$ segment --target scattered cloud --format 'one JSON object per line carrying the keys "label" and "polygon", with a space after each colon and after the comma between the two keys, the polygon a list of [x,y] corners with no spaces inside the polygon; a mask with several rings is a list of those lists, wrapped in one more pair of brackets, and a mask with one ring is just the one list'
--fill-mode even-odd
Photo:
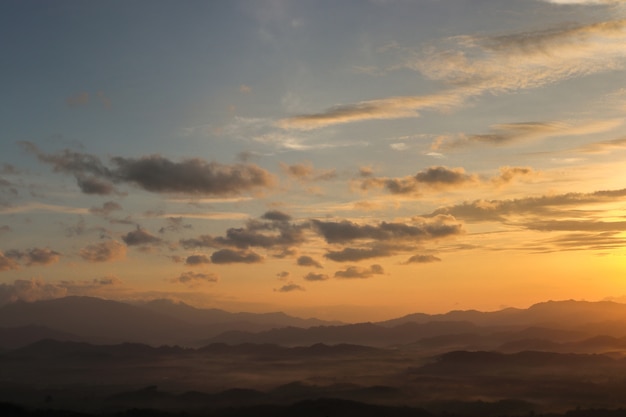
{"label": "scattered cloud", "polygon": [[147,231],[143,229],[138,226],[136,230],[129,232],[123,236],[122,235],[122,239],[128,246],[151,245],[158,244],[162,243],[162,239],[158,237],[153,235]]}
{"label": "scattered cloud", "polygon": [[617,151],[626,150],[626,137],[616,139],[592,143],[578,148],[574,149],[574,151],[586,154],[604,154],[609,153],[613,151]]}
{"label": "scattered cloud", "polygon": [[357,262],[362,260],[380,257],[386,257],[392,255],[393,253],[389,248],[382,246],[377,246],[370,248],[345,248],[339,251],[330,251],[323,256],[329,259],[338,262]]}
{"label": "scattered cloud", "polygon": [[205,255],[191,255],[186,258],[185,263],[186,265],[191,266],[195,266],[208,264],[211,262],[209,258]]}
{"label": "scattered cloud", "polygon": [[274,291],[281,292],[286,292],[301,291],[305,291],[305,288],[297,284],[293,283],[290,283],[285,285]]}
{"label": "scattered cloud", "polygon": [[430,167],[425,170],[418,172],[416,175],[399,178],[367,177],[360,182],[361,189],[366,190],[373,188],[383,188],[393,194],[411,194],[418,195],[422,188],[420,187],[427,187],[431,189],[441,189],[457,187],[468,184],[479,182],[478,176],[467,174],[463,168],[449,168],[442,166]]}
{"label": "scattered cloud", "polygon": [[361,278],[359,279],[369,278],[375,275],[380,275],[385,273],[381,265],[375,264],[367,268],[363,268],[355,266],[350,266],[344,270],[338,271],[334,273],[335,278],[344,278],[348,279],[355,278]]}
{"label": "scattered cloud", "polygon": [[250,251],[244,251],[228,249],[223,249],[213,253],[211,256],[211,261],[216,264],[243,263],[259,263],[263,261],[263,257],[254,252]]}
{"label": "scattered cloud", "polygon": [[112,157],[110,166],[105,165],[97,156],[73,151],[67,149],[56,154],[46,154],[31,142],[20,142],[24,149],[36,155],[41,162],[52,165],[54,171],[74,175],[82,192],[90,194],[109,194],[114,191],[113,183],[126,183],[133,184],[147,191],[159,193],[180,193],[196,195],[230,195],[250,191],[255,189],[272,187],[275,181],[270,173],[253,164],[244,164],[226,165],[215,162],[209,162],[196,158],[175,162],[159,155],[153,155],[136,158]]}
{"label": "scattered cloud", "polygon": [[306,255],[304,255],[297,258],[297,265],[302,266],[308,267],[323,268],[323,266],[317,261],[311,257]]}
{"label": "scattered cloud", "polygon": [[439,262],[442,260],[441,259],[433,255],[413,255],[407,260],[405,264],[422,263],[428,263]]}
{"label": "scattered cloud", "polygon": [[82,259],[88,262],[108,262],[110,261],[124,259],[126,254],[126,247],[118,241],[110,240],[103,242],[89,245],[80,250],[79,254]]}
{"label": "scattered cloud", "polygon": [[92,214],[106,217],[110,215],[112,212],[122,210],[122,206],[114,201],[107,201],[100,207],[91,207],[88,211]]}
{"label": "scattered cloud", "polygon": [[197,286],[203,283],[214,283],[219,281],[219,276],[214,273],[185,272],[176,277],[170,280],[170,282],[184,284],[193,287]]}
{"label": "scattered cloud", "polygon": [[504,200],[477,200],[440,208],[433,212],[428,216],[450,215],[463,220],[476,222],[491,221],[505,222],[509,216],[524,214],[536,216],[551,217],[562,214],[561,207],[574,207],[586,204],[605,203],[626,200],[626,189],[619,190],[609,190],[586,193],[569,193]]}
{"label": "scattered cloud", "polygon": [[14,250],[5,251],[5,256],[12,259],[20,262],[27,266],[46,265],[57,263],[59,261],[61,254],[48,248],[33,248],[25,250]]}
{"label": "scattered cloud", "polygon": [[15,270],[19,269],[19,265],[15,260],[10,257],[6,256],[4,253],[0,252],[0,272],[3,271]]}
{"label": "scattered cloud", "polygon": [[289,165],[281,163],[281,168],[288,176],[301,181],[325,181],[337,178],[337,174],[335,169],[327,170],[323,170],[315,169],[311,163],[305,163]]}
{"label": "scattered cloud", "polygon": [[326,274],[309,272],[308,274],[304,276],[304,279],[308,281],[324,281],[329,279],[329,276]]}
{"label": "scattered cloud", "polygon": [[447,151],[474,145],[481,145],[500,146],[525,142],[542,138],[565,136],[575,136],[599,133],[610,131],[622,125],[623,119],[609,119],[605,120],[591,120],[571,122],[558,121],[542,122],[526,122],[499,124],[492,126],[490,133],[469,135],[462,134],[455,136],[446,135],[437,137],[430,146],[431,151]]}
{"label": "scattered cloud", "polygon": [[385,241],[396,240],[421,241],[442,238],[457,235],[462,233],[463,229],[461,224],[457,223],[453,217],[445,216],[436,218],[431,221],[426,221],[420,220],[420,223],[413,224],[382,222],[377,225],[361,225],[347,220],[337,221],[330,221],[312,220],[313,226],[324,238],[329,243],[345,243],[357,240],[370,240]]}

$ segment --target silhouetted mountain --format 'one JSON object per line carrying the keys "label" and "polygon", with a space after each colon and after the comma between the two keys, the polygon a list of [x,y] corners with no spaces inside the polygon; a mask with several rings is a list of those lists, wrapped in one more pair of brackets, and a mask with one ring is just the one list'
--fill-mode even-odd
{"label": "silhouetted mountain", "polygon": [[165,299],[158,299],[137,305],[158,313],[167,315],[197,326],[202,326],[206,337],[228,330],[259,331],[282,327],[298,327],[305,328],[323,325],[339,325],[344,323],[337,321],[326,321],[313,318],[305,319],[294,317],[281,312],[261,313],[255,313],[243,312],[233,313],[218,309],[201,309],[183,303]]}
{"label": "silhouetted mountain", "polygon": [[43,339],[53,339],[63,341],[83,341],[80,337],[72,334],[51,329],[45,326],[29,325],[27,326],[4,328],[0,327],[0,347],[6,349],[12,349],[30,344]]}
{"label": "silhouetted mountain", "polygon": [[352,344],[381,347],[411,343],[421,338],[442,335],[452,332],[460,332],[470,330],[476,330],[476,326],[467,322],[441,322],[437,323],[405,323],[392,328],[382,326],[371,323],[363,323],[338,326],[319,326],[306,329],[289,327],[256,333],[244,332],[227,332],[210,339],[209,342],[233,344],[251,343],[262,344],[266,343],[290,346],[308,346],[316,343],[331,344]]}
{"label": "silhouetted mountain", "polygon": [[258,331],[290,326],[302,328],[314,325],[337,323],[313,319],[301,319],[281,313],[256,314],[252,313],[230,313],[215,309],[198,309],[182,303],[176,303],[166,300],[157,300],[139,305],[134,305],[91,297],[70,297],[32,302],[19,301],[0,307],[0,326],[11,328],[32,326],[30,330],[7,332],[0,327],[0,347],[14,347],[45,338],[52,338],[60,340],[80,340],[97,343],[112,343],[131,342],[146,343],[155,345],[166,344],[203,345],[199,341],[226,331],[237,330]]}
{"label": "silhouetted mountain", "polygon": [[90,297],[67,297],[56,299],[33,302],[16,302],[0,307],[0,326],[11,327],[34,325],[39,326],[45,326],[58,331],[74,334],[88,341],[105,343],[136,342],[155,344],[174,344],[195,334],[194,327],[189,324],[177,319],[149,311],[135,306],[113,301]]}
{"label": "silhouetted mountain", "polygon": [[604,324],[603,333],[621,337],[626,335],[626,304],[607,301],[594,302],[568,300],[564,301],[549,301],[536,304],[526,309],[507,308],[502,310],[491,312],[482,312],[474,310],[460,311],[453,311],[443,314],[428,315],[423,313],[411,314],[400,318],[384,321],[376,324],[387,327],[393,327],[410,322],[420,323],[446,321],[463,321],[470,322],[477,326],[514,326],[555,328],[565,330],[578,330],[587,332],[599,328],[600,324]]}

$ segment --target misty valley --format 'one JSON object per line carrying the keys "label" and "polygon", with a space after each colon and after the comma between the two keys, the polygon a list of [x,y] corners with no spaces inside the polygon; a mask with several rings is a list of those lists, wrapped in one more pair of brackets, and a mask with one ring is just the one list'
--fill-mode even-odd
{"label": "misty valley", "polygon": [[298,319],[281,313],[259,314],[200,309],[162,299],[137,305],[86,297],[68,297],[54,300],[11,303],[0,308],[0,399],[4,415],[120,415],[138,413],[144,415],[177,414],[216,416],[279,415],[382,415],[386,416],[469,415],[487,416],[578,413],[582,415],[618,415],[626,404],[626,304],[570,301],[539,303],[527,309],[507,309],[495,312],[455,311],[438,315],[414,314],[385,322],[349,324]]}

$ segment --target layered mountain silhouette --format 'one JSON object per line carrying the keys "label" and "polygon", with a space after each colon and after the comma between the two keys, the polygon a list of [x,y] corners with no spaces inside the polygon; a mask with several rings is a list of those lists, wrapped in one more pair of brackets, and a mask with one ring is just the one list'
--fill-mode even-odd
{"label": "layered mountain silhouette", "polygon": [[[626,332],[626,304],[610,302],[554,301],[536,304],[527,309],[506,309],[494,312],[460,311],[431,315],[419,313],[377,323],[344,324],[313,319],[303,319],[280,313],[231,313],[216,309],[201,309],[167,300],[156,300],[140,304],[131,304],[90,297],[68,297],[34,302],[17,302],[0,307],[0,349],[14,348],[46,338],[97,343],[115,343],[130,342],[154,345],[169,344],[196,347],[213,343],[240,344],[244,343],[307,346],[317,343],[334,344],[355,344],[379,347],[406,345],[418,349],[501,349],[508,351],[531,349],[555,349],[559,351],[593,351],[604,347],[608,350],[621,349]],[[597,336],[606,337],[581,344],[575,343]]]}

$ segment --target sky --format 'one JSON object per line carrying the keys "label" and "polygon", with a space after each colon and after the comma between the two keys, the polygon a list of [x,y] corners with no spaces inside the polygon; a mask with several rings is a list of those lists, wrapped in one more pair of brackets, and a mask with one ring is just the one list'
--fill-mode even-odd
{"label": "sky", "polygon": [[83,294],[128,302],[168,297],[199,307],[252,312],[282,311],[296,316],[349,321],[381,320],[415,312],[438,313],[461,309],[496,310],[550,300],[626,300],[626,2],[621,0],[530,0],[160,1],[6,0],[0,6],[0,78],[0,304]]}

